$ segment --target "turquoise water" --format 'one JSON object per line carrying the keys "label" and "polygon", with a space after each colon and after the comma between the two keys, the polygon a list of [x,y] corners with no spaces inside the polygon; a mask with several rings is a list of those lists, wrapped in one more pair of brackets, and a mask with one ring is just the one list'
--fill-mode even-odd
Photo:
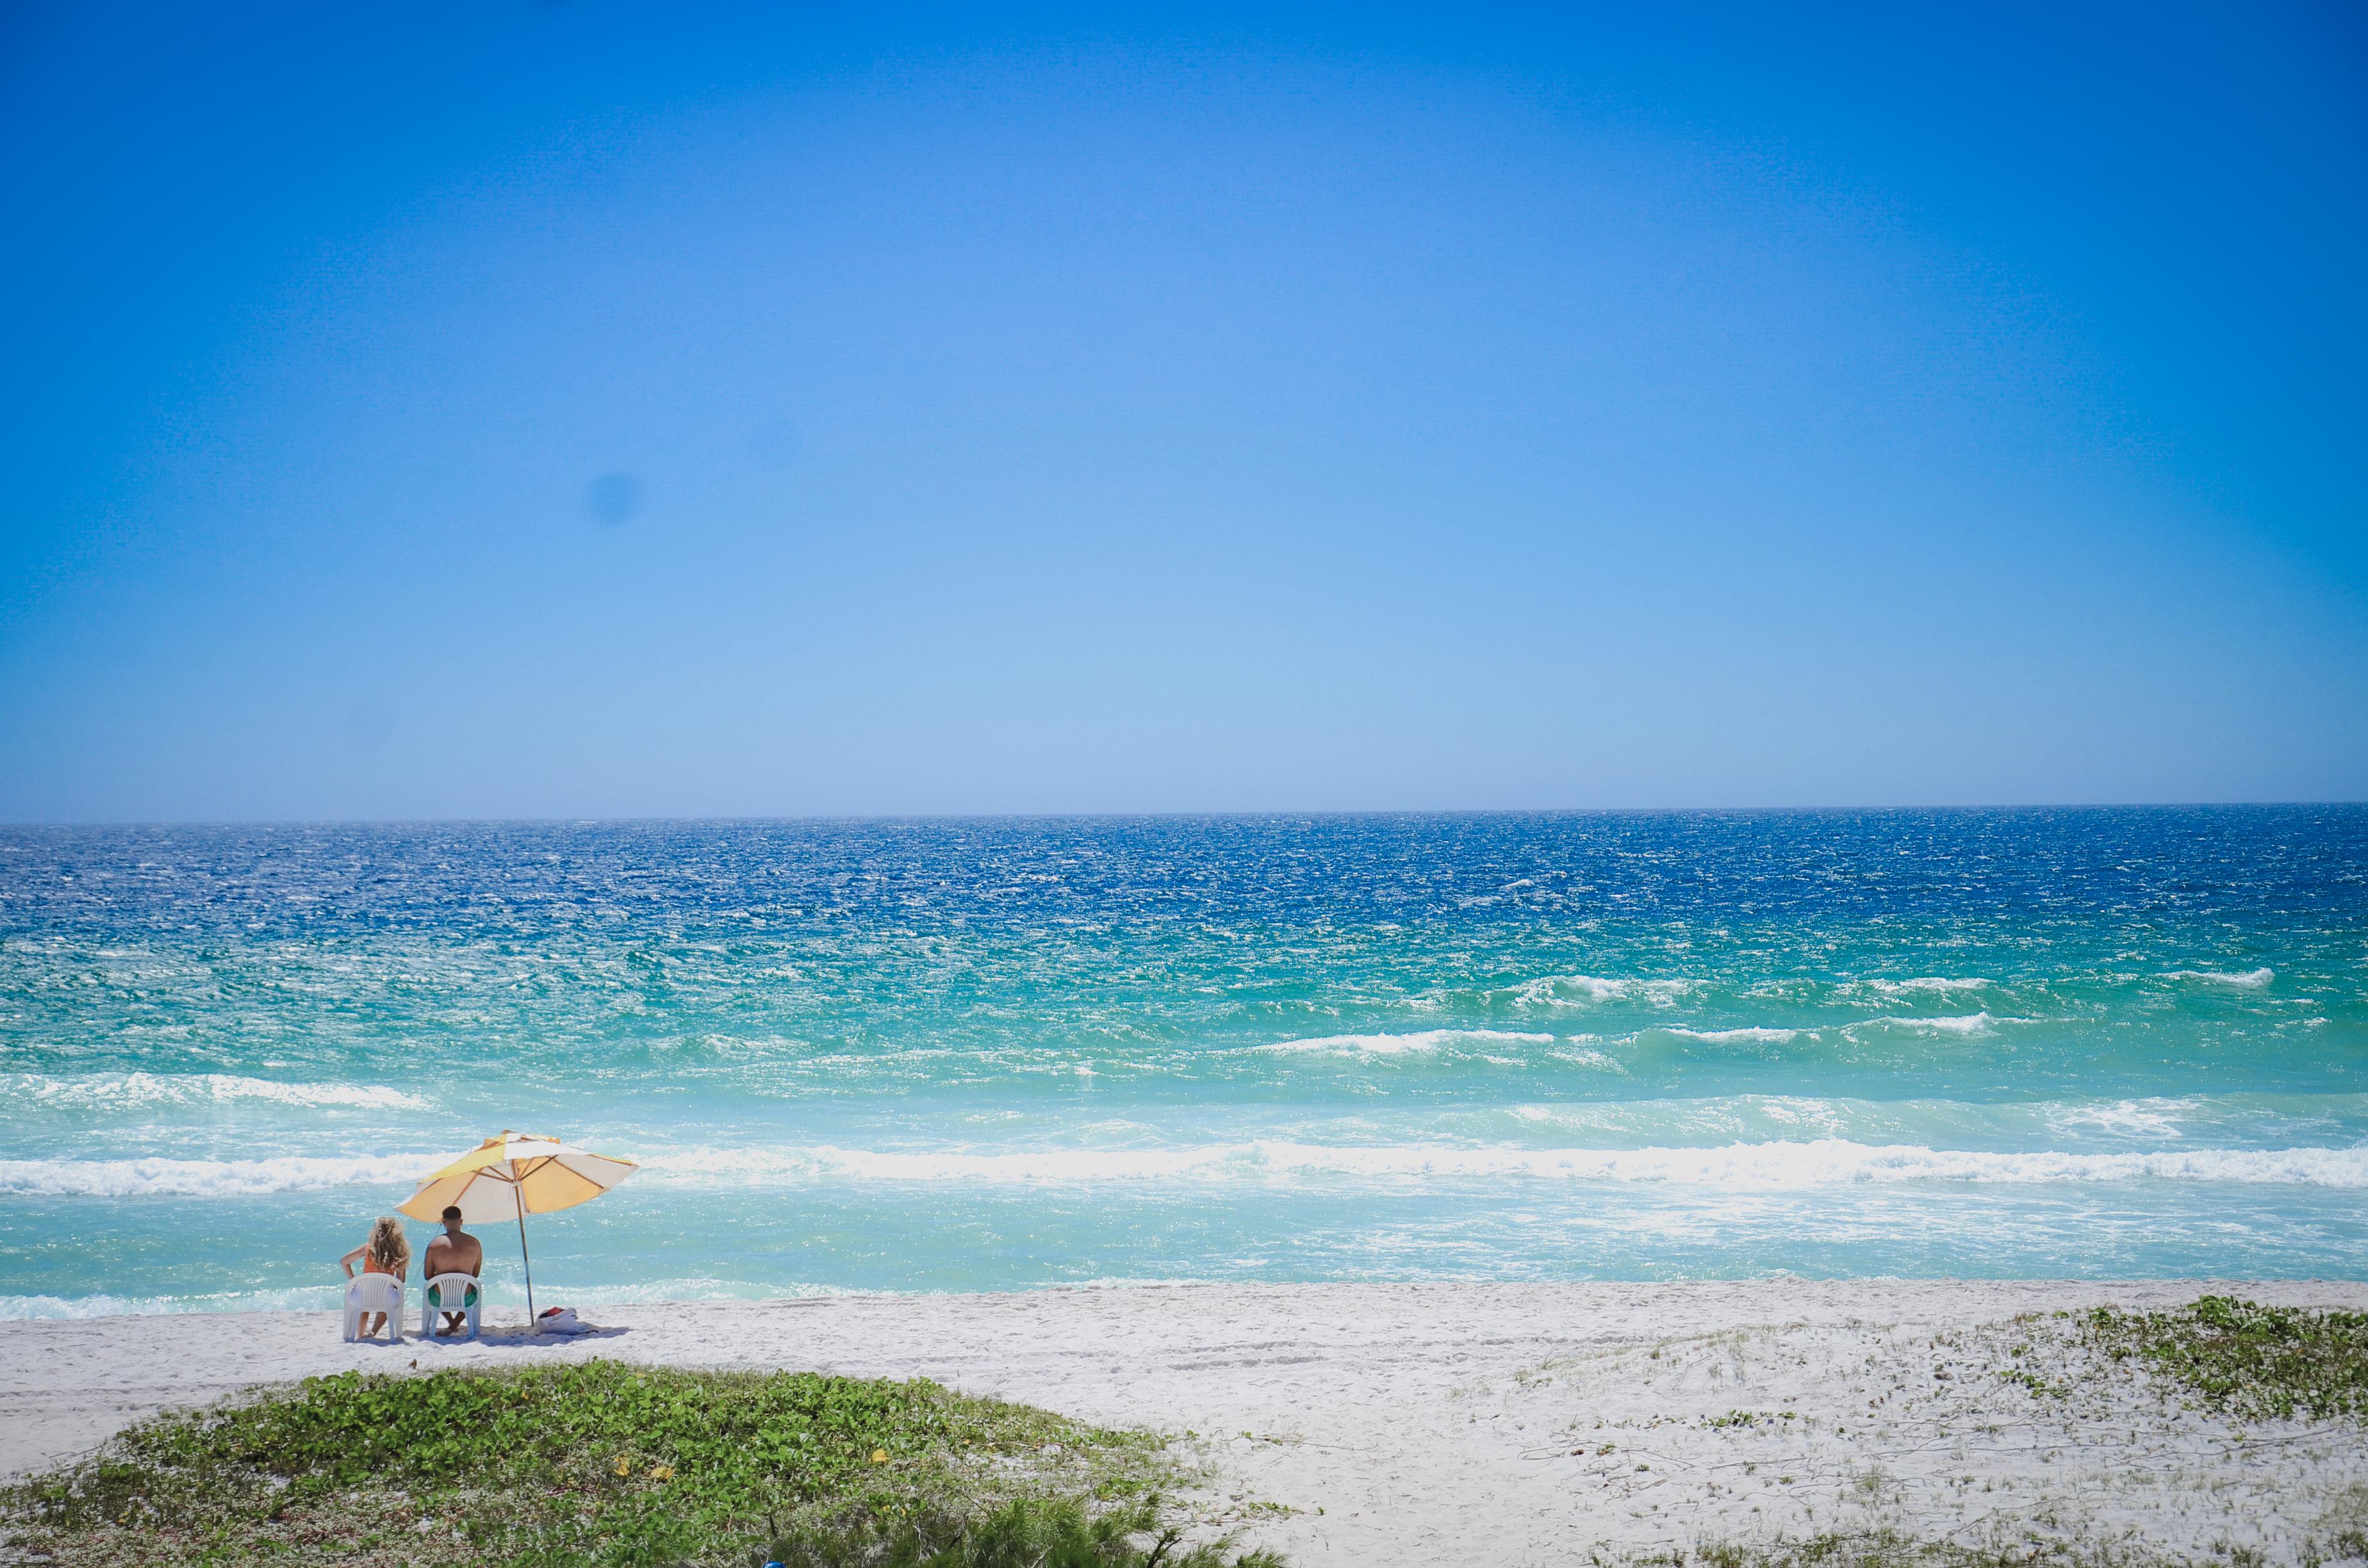
{"label": "turquoise water", "polygon": [[[0,830],[0,1314],[329,1304],[339,1255],[433,1163],[507,1126],[641,1159],[644,1173],[602,1201],[533,1222],[538,1296],[567,1301],[1007,1288],[1099,1280],[1904,1275],[2368,1276],[2368,808]],[[487,1237],[502,1301],[516,1244]]]}

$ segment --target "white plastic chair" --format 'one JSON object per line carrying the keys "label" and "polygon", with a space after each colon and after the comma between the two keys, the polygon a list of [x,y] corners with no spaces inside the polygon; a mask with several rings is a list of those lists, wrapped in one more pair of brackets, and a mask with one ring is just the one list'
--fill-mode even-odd
{"label": "white plastic chair", "polygon": [[400,1319],[404,1290],[402,1280],[393,1275],[367,1273],[356,1277],[349,1284],[346,1294],[344,1314],[344,1339],[352,1343],[361,1338],[360,1326],[366,1315],[381,1312],[385,1314],[384,1329],[390,1343],[401,1343]]}
{"label": "white plastic chair", "polygon": [[[422,1336],[432,1341],[447,1338],[440,1329],[441,1319],[446,1312],[464,1312],[466,1315],[466,1340],[477,1339],[484,1290],[479,1278],[463,1273],[443,1273],[425,1282],[422,1294]],[[440,1308],[430,1303],[430,1292],[439,1296],[444,1304]]]}

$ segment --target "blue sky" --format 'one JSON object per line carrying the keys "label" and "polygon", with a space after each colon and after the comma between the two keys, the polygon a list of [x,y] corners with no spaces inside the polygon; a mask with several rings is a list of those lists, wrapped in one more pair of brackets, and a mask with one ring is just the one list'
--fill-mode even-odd
{"label": "blue sky", "polygon": [[466,7],[12,8],[0,27],[1,358],[0,821],[2341,799],[2368,796],[2368,28],[2342,8],[1689,9],[901,12],[511,5]]}

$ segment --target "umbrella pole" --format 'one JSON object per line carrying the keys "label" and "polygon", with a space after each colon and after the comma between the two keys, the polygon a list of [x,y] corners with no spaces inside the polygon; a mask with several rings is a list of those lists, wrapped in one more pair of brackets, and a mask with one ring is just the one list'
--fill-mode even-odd
{"label": "umbrella pole", "polygon": [[531,1281],[530,1256],[528,1252],[527,1237],[523,1222],[523,1204],[519,1203],[518,1219],[529,1312],[529,1327],[532,1328],[535,1323]]}

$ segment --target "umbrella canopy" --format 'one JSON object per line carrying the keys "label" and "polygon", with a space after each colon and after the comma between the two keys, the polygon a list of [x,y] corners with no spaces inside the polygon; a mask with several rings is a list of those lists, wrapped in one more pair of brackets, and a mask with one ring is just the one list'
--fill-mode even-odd
{"label": "umbrella canopy", "polygon": [[399,1207],[402,1213],[417,1220],[435,1221],[446,1207],[460,1207],[465,1223],[481,1224],[518,1220],[528,1213],[551,1213],[598,1197],[632,1176],[639,1167],[630,1159],[593,1153],[559,1142],[506,1131],[423,1179],[412,1197]]}
{"label": "umbrella canopy", "polygon": [[411,1198],[398,1207],[401,1213],[419,1221],[437,1221],[448,1207],[459,1207],[464,1223],[480,1224],[515,1220],[518,1225],[530,1323],[534,1314],[529,1256],[527,1248],[524,1216],[567,1209],[597,1198],[631,1176],[638,1167],[631,1159],[593,1153],[553,1140],[522,1135],[506,1131],[423,1179]]}

